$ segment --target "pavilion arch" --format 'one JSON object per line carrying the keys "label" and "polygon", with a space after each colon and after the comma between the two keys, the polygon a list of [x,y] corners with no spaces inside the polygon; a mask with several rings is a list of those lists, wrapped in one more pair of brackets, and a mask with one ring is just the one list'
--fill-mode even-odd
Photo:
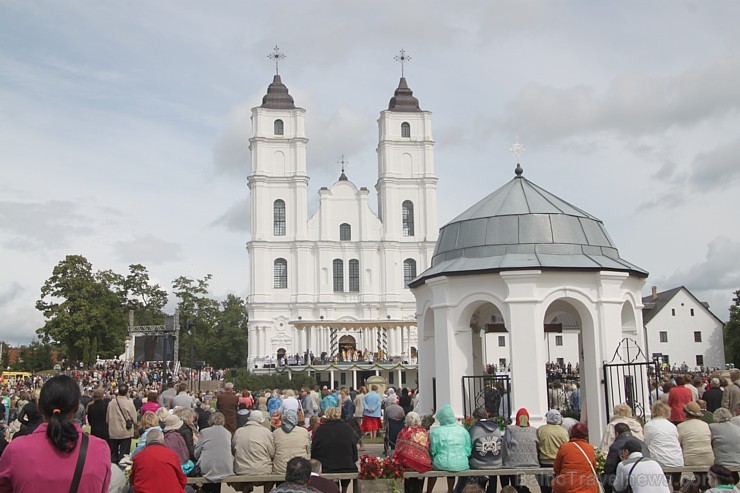
{"label": "pavilion arch", "polygon": [[426,306],[424,313],[423,322],[423,326],[422,330],[424,339],[433,338],[435,331],[434,312],[431,306]]}
{"label": "pavilion arch", "polygon": [[591,301],[587,297],[575,290],[569,289],[563,289],[552,292],[545,297],[542,303],[544,310],[542,317],[542,324],[546,323],[547,314],[551,306],[555,304],[555,309],[562,308],[562,303],[565,303],[575,310],[579,318],[581,332],[584,334],[589,333],[592,337],[594,334],[594,320],[596,314],[591,312],[588,307],[593,306],[595,302]]}
{"label": "pavilion arch", "polygon": [[435,314],[431,302],[427,302],[420,313],[423,313],[419,320],[417,343],[418,343],[417,354],[428,355],[417,360],[419,367],[419,383],[420,394],[426,396],[427,401],[425,405],[430,409],[436,409],[436,377],[435,360],[436,356],[435,335]]}
{"label": "pavilion arch", "polygon": [[562,287],[548,292],[542,299],[542,304],[547,306],[555,300],[560,298],[567,299],[571,298],[581,303],[585,307],[595,304],[600,300],[592,296],[588,291],[580,288],[568,287]]}
{"label": "pavilion arch", "polygon": [[628,299],[622,304],[621,317],[622,336],[629,336],[636,338],[638,332],[634,306],[632,304]]}
{"label": "pavilion arch", "polygon": [[503,318],[504,324],[508,326],[508,314],[505,302],[492,294],[480,292],[481,293],[471,293],[464,298],[458,303],[458,307],[464,307],[459,310],[459,315],[456,327],[470,327],[470,323],[473,316],[483,305],[487,304],[491,305],[497,310],[499,315]]}

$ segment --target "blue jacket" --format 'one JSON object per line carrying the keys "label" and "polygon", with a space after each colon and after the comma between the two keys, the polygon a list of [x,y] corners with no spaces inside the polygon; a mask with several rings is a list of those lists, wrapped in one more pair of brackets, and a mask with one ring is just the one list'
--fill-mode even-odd
{"label": "blue jacket", "polygon": [[469,459],[471,452],[471,440],[470,435],[466,429],[458,423],[450,405],[446,404],[434,415],[440,426],[431,429],[429,434],[430,440],[430,451],[432,458],[432,465],[435,470],[456,472],[469,469]]}
{"label": "blue jacket", "polygon": [[331,394],[327,394],[321,401],[321,410],[324,411],[329,408],[332,407],[339,407],[337,402],[333,395]]}
{"label": "blue jacket", "polygon": [[380,418],[381,416],[381,399],[379,395],[374,391],[370,391],[365,396],[363,400],[363,404],[364,408],[363,412],[363,416],[368,416]]}
{"label": "blue jacket", "polygon": [[273,397],[268,400],[267,405],[267,409],[269,413],[271,417],[275,411],[278,411],[282,403],[280,399],[276,397]]}

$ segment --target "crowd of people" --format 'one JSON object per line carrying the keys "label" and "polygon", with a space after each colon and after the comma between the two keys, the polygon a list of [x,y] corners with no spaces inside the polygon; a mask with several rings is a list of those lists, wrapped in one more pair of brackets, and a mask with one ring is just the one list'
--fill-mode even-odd
{"label": "crowd of people", "polygon": [[[357,472],[358,457],[366,445],[362,439],[383,436],[387,454],[393,454],[404,467],[418,472],[480,470],[480,475],[447,479],[448,493],[470,493],[472,487],[495,493],[499,485],[507,491],[527,491],[527,468],[551,467],[555,475],[535,475],[541,493],[590,492],[664,492],[693,489],[713,491],[732,489],[738,478],[730,469],[740,467],[740,370],[732,370],[728,382],[719,377],[671,376],[652,405],[652,418],[643,424],[626,403],[617,405],[598,449],[588,443],[588,426],[551,408],[545,415],[545,425],[531,426],[528,409],[519,409],[512,424],[500,415],[494,398],[461,424],[448,403],[437,410],[432,427],[418,414],[418,396],[410,389],[363,387],[356,389],[303,388],[299,390],[237,390],[227,381],[219,393],[192,392],[182,375],[165,366],[124,367],[113,364],[87,370],[69,370],[55,376],[32,377],[9,382],[4,394],[10,401],[4,412],[8,426],[0,443],[0,491],[58,491],[58,485],[79,482],[79,491],[188,491],[187,476],[203,476],[209,481],[202,491],[220,491],[220,480],[233,475],[284,475],[287,482],[306,467],[318,474],[332,472]],[[313,479],[311,472],[299,491],[347,492],[349,480],[338,485]],[[404,484],[407,493],[432,492],[437,478],[407,478]],[[694,475],[663,473],[664,468],[686,466],[702,471]],[[510,476],[492,473],[503,468],[518,472]],[[266,492],[276,485],[263,483]],[[603,471],[596,460],[603,456]],[[284,483],[275,489],[287,491]]]}

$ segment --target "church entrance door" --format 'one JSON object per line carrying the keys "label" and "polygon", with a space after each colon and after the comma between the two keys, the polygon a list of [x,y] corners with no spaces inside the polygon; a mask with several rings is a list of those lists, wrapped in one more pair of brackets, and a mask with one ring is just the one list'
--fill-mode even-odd
{"label": "church entrance door", "polygon": [[345,335],[340,338],[338,342],[339,350],[339,360],[343,362],[350,362],[356,359],[357,354],[356,347],[356,341],[354,337],[350,335]]}

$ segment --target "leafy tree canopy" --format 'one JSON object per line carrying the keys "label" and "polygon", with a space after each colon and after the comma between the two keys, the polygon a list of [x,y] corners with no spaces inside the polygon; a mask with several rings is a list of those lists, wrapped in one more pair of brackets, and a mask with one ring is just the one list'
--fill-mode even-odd
{"label": "leafy tree canopy", "polygon": [[[208,347],[215,336],[215,329],[219,313],[219,303],[208,296],[208,289],[212,275],[208,274],[201,279],[193,280],[182,275],[173,281],[173,293],[179,300],[178,305],[180,322],[182,329],[180,333],[180,361],[186,366],[190,366],[192,362],[199,360],[209,360],[211,355]],[[191,354],[191,344],[193,349]]]}
{"label": "leafy tree canopy", "polygon": [[93,364],[97,356],[108,358],[122,354],[124,341],[127,335],[128,310],[134,310],[136,324],[157,324],[163,321],[162,309],[167,302],[167,294],[158,284],[151,284],[147,268],[140,264],[129,265],[129,272],[126,277],[111,270],[94,272],[91,263],[82,255],[69,255],[54,268],[51,276],[41,288],[41,296],[35,307],[43,313],[47,321],[37,332],[42,341],[59,343],[71,361]]}
{"label": "leafy tree canopy", "polygon": [[259,375],[247,372],[245,369],[240,369],[232,380],[237,390],[246,390],[257,391],[267,389],[290,389],[299,390],[303,387],[314,387],[317,383],[315,377],[299,374],[293,375],[291,380],[286,374]]}
{"label": "leafy tree canopy", "polygon": [[122,311],[123,301],[119,293],[115,291],[104,273],[94,273],[91,264],[85,257],[78,255],[69,255],[54,268],[51,276],[41,288],[41,296],[35,307],[41,311],[47,320],[44,326],[36,331],[44,343],[55,342],[61,345],[70,360],[91,363],[98,353],[104,357],[112,357],[122,352],[124,339],[127,332],[126,323]]}
{"label": "leafy tree canopy", "polygon": [[247,307],[245,301],[233,294],[229,294],[225,300],[221,302],[221,308],[218,314],[214,331],[214,336],[207,343],[207,357],[202,359],[207,359],[211,365],[217,368],[233,368],[245,365],[247,360],[248,324]]}

